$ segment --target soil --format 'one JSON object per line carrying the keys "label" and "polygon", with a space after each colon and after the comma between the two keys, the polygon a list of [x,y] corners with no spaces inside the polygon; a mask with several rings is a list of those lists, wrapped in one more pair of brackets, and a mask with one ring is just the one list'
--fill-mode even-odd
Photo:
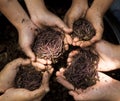
{"label": "soil", "polygon": [[87,41],[91,39],[95,34],[96,32],[92,24],[86,20],[82,18],[78,19],[80,20],[75,21],[75,23],[73,25],[73,33],[71,35],[73,38],[76,37],[80,38],[78,39],[82,41]]}
{"label": "soil", "polygon": [[30,65],[26,65],[28,66],[21,66],[20,65],[19,70],[16,76],[15,81],[15,87],[18,88],[24,88],[29,90],[32,91],[40,87],[40,86],[42,82],[42,72],[34,70],[36,69]]}
{"label": "soil", "polygon": [[98,79],[97,70],[96,71],[98,62],[99,61],[98,57],[99,56],[91,51],[91,46],[90,48],[84,49],[81,48],[77,49],[78,53],[79,54],[76,54],[73,58],[71,65],[67,67],[67,68],[64,73],[65,76],[68,81],[72,84],[73,84],[74,88],[80,89],[78,88],[85,89],[90,86],[94,85]]}
{"label": "soil", "polygon": [[56,63],[58,59],[64,52],[64,34],[61,32],[53,29],[49,27],[42,29],[38,35],[36,37],[35,41],[33,45],[33,50],[37,57],[41,58],[46,59],[52,60],[53,63]]}

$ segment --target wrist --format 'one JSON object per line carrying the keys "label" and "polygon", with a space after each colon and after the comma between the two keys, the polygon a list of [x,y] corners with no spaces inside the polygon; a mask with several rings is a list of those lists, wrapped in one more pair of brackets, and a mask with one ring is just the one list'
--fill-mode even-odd
{"label": "wrist", "polygon": [[17,30],[22,30],[26,28],[27,27],[29,27],[34,25],[30,19],[22,19],[21,22],[20,22],[17,24],[15,26]]}
{"label": "wrist", "polygon": [[111,5],[113,1],[114,0],[94,0],[90,8],[91,9],[92,9],[97,12],[100,14],[98,15],[104,16],[104,15]]}
{"label": "wrist", "polygon": [[94,14],[102,18],[104,15],[103,11],[102,13],[100,9],[97,9],[97,7],[92,6],[87,10],[90,12],[92,13],[90,14]]}
{"label": "wrist", "polygon": [[[91,16],[93,17],[94,16],[94,17],[98,19],[99,17],[99,19],[103,19],[103,15],[95,9],[94,8],[90,8],[87,10],[86,17],[86,18]],[[91,19],[95,20],[93,18]],[[93,15],[93,16],[92,16],[92,15]]]}
{"label": "wrist", "polygon": [[33,31],[36,29],[37,29],[37,28],[31,20],[24,20],[23,23],[18,26],[17,25],[18,34],[20,35],[21,34],[25,34],[26,32]]}

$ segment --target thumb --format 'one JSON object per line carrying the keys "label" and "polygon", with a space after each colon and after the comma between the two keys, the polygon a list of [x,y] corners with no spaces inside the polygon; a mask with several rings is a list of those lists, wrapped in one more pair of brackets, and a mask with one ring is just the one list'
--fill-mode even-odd
{"label": "thumb", "polygon": [[69,28],[73,29],[73,26],[74,20],[68,17],[67,18],[67,14],[64,19],[64,21],[67,25]]}
{"label": "thumb", "polygon": [[69,91],[69,95],[71,95],[74,99],[75,101],[80,100],[82,99],[78,98],[79,94],[77,92],[73,91]]}
{"label": "thumb", "polygon": [[67,24],[69,28],[73,29],[74,18],[73,20],[72,18],[67,20]]}
{"label": "thumb", "polygon": [[68,91],[69,95],[73,96],[73,97],[77,95],[79,95],[74,91],[69,91],[69,93]]}
{"label": "thumb", "polygon": [[69,28],[68,27],[63,21],[59,20],[58,21],[57,23],[56,21],[56,26],[58,27],[66,33],[71,33],[73,31],[71,30],[73,29]]}
{"label": "thumb", "polygon": [[27,56],[32,60],[30,61],[35,61],[35,56],[30,47],[28,46],[26,47],[22,47],[22,49]]}

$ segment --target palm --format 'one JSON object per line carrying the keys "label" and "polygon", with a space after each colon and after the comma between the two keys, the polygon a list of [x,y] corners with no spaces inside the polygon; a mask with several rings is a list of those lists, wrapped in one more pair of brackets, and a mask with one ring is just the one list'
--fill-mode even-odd
{"label": "palm", "polygon": [[119,67],[119,58],[120,60],[119,55],[118,53],[120,53],[116,51],[118,50],[119,51],[116,46],[116,45],[111,44],[106,41],[102,41],[104,40],[101,41],[97,43],[96,44],[96,49],[99,55],[99,60],[100,58],[98,65],[98,70],[101,71],[108,71],[116,69]]}

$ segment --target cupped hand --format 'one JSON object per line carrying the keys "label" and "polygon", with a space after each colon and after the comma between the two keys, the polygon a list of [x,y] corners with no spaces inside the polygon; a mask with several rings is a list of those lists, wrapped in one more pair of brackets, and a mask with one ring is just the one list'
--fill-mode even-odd
{"label": "cupped hand", "polygon": [[30,91],[26,89],[18,88],[10,88],[7,90],[6,91],[1,97],[2,97],[2,101],[9,101],[7,100],[12,101],[41,101],[42,99],[49,90],[49,80],[51,75],[53,71],[52,67],[51,69],[48,70],[50,71],[46,71],[43,73],[43,77],[41,85],[39,88],[33,91]]}
{"label": "cupped hand", "polygon": [[[87,0],[73,0],[71,7],[69,9],[65,15],[64,20],[64,21],[69,28],[73,29],[73,23],[80,18],[86,17],[85,16],[85,15],[87,11],[88,7],[88,3]],[[69,47],[69,44],[70,46],[73,42],[74,41],[69,34],[66,34],[65,37],[65,45],[66,51]]]}
{"label": "cupped hand", "polygon": [[13,87],[14,83],[14,80],[17,73],[19,69],[19,66],[23,65],[27,65],[30,64],[30,59],[25,59],[19,58],[17,59],[16,59],[7,64],[0,73],[0,91],[4,92],[6,90],[12,87]]}
{"label": "cupped hand", "polygon": [[64,20],[65,23],[67,24],[69,28],[73,28],[73,23],[80,18],[81,18],[85,17],[88,7],[88,0],[73,0],[72,3],[71,7],[69,9],[65,15]]}
{"label": "cupped hand", "polygon": [[[99,101],[103,100],[106,101],[104,100],[111,101],[119,101],[120,97],[119,99],[119,94],[118,94],[120,91],[116,88],[120,87],[120,82],[108,76],[103,73],[99,72],[98,74],[99,78],[99,82],[98,80],[96,84],[92,86],[87,88],[88,89],[83,90],[79,89],[75,91],[69,91],[69,94],[77,101],[79,100],[80,101],[86,100],[89,101],[87,100],[92,101]],[[113,91],[114,93],[114,94],[112,93]]]}
{"label": "cupped hand", "polygon": [[33,61],[35,61],[35,55],[32,50],[31,47],[32,49],[33,40],[34,42],[35,34],[36,36],[38,32],[37,28],[38,29],[36,26],[30,23],[30,24],[25,26],[17,32],[19,32],[19,44],[24,53],[29,57],[31,57],[29,58]]}
{"label": "cupped hand", "polygon": [[53,72],[53,68],[49,68],[47,71],[43,72],[43,75],[42,82],[39,88],[33,91],[30,91],[26,89],[22,88],[15,88],[13,87],[14,81],[16,74],[19,69],[18,67],[21,65],[26,65],[30,64],[30,60],[28,59],[24,59],[21,58],[17,59],[13,61],[6,65],[4,69],[2,71],[0,75],[0,91],[3,91],[4,92],[0,97],[1,100],[4,101],[9,101],[7,100],[12,101],[40,101],[45,95],[49,90],[49,80]]}
{"label": "cupped hand", "polygon": [[[120,82],[108,76],[103,73],[99,72],[98,73],[99,80],[96,83],[96,84],[83,90],[84,89],[74,89],[74,86],[66,80],[63,74],[65,69],[63,69],[63,68],[59,70],[56,74],[57,78],[56,78],[59,83],[69,90],[70,90],[69,93],[76,101],[84,101],[82,100],[87,101],[85,100],[89,101],[89,100],[91,101],[96,100],[94,101],[105,100],[114,101],[114,100],[118,101],[119,97],[119,93],[120,91],[117,89],[116,88],[120,87]],[[114,94],[110,92],[115,92]],[[115,96],[112,96],[113,95]]]}
{"label": "cupped hand", "polygon": [[45,9],[39,8],[43,10],[40,11],[42,12],[38,11],[35,12],[37,12],[36,15],[32,15],[31,18],[32,20],[37,26],[42,28],[43,27],[47,26],[56,27],[65,32],[65,33],[69,33],[72,32],[72,29],[68,28],[66,24],[61,20],[63,19],[61,19],[57,16],[48,10],[46,9],[48,8],[43,8]]}
{"label": "cupped hand", "polygon": [[120,52],[119,54],[120,50],[120,45],[116,45],[108,42],[104,40],[100,40],[102,41],[98,41],[95,45],[95,48],[97,52],[99,57],[98,70],[99,71],[108,71],[118,69],[120,68]]}
{"label": "cupped hand", "polygon": [[89,46],[98,41],[102,38],[104,27],[103,22],[103,18],[95,9],[95,11],[90,8],[89,8],[86,14],[86,15],[85,19],[89,21],[93,26],[94,27],[96,32],[95,36],[93,36],[93,38],[88,41],[82,41],[80,42],[80,46],[83,47]]}
{"label": "cupped hand", "polygon": [[[98,42],[94,44],[94,49],[98,54],[99,60],[97,70],[100,71],[109,71],[113,70],[118,69],[120,68],[120,61],[119,63],[120,59],[120,57],[119,50],[120,52],[120,47],[119,45],[115,45],[104,40],[100,40],[102,41],[98,41]],[[70,52],[67,60],[68,65],[70,65],[72,61],[74,58],[74,56],[79,52],[76,50],[72,50],[74,51]]]}

